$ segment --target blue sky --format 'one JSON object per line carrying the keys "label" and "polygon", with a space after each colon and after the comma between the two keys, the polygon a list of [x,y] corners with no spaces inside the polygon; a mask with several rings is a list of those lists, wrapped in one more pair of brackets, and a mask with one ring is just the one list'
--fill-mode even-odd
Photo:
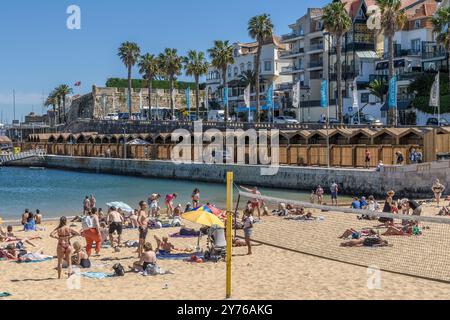
{"label": "blue sky", "polygon": [[[83,86],[74,93],[87,93],[93,84],[103,86],[108,77],[125,77],[126,71],[115,53],[122,41],[136,41],[144,52],[158,53],[167,47],[177,48],[182,55],[189,49],[206,50],[212,45],[212,41],[216,39],[235,41],[250,41],[245,27],[249,18],[257,14],[270,13],[275,26],[275,33],[279,35],[289,32],[288,25],[304,14],[307,7],[322,7],[330,0],[305,1],[301,0],[229,0],[225,1],[207,0],[184,1],[178,0],[128,0],[124,1],[110,0],[18,0],[14,1],[3,1],[0,13],[0,116],[11,121],[13,117],[12,106],[12,90],[16,89],[16,118],[19,119],[32,110],[39,113],[42,109],[42,99],[58,84],[65,83],[72,85],[77,81],[82,81]],[[81,30],[70,30],[66,29],[67,7],[73,4],[81,7]],[[135,70],[134,76],[139,77]]]}

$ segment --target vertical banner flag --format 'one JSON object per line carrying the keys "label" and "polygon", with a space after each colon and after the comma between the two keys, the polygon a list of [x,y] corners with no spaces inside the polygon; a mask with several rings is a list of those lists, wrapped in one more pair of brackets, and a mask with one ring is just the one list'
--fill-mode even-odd
{"label": "vertical banner flag", "polygon": [[292,99],[293,107],[295,108],[299,108],[300,106],[300,81],[299,81],[295,83],[293,87],[293,101]]}
{"label": "vertical banner flag", "polygon": [[209,108],[209,89],[208,85],[205,89],[205,98],[204,100],[205,108],[208,112]]}
{"label": "vertical banner flag", "polygon": [[245,106],[248,108],[250,108],[250,94],[251,88],[249,84],[244,91],[244,98]]}
{"label": "vertical banner flag", "polygon": [[440,78],[439,71],[437,75],[431,89],[429,105],[435,107],[439,107],[440,105]]}
{"label": "vertical banner flag", "polygon": [[228,87],[225,87],[223,90],[223,102],[225,107],[228,107],[228,97],[229,91]]}
{"label": "vertical banner flag", "polygon": [[353,95],[353,109],[358,109],[359,111],[359,101],[358,97],[357,82],[356,78],[355,78],[353,83],[353,87],[352,91]]}
{"label": "vertical banner flag", "polygon": [[326,108],[328,107],[328,81],[326,80],[322,80],[321,85],[321,107]]}
{"label": "vertical banner flag", "polygon": [[397,77],[395,76],[393,76],[389,82],[389,98],[388,105],[389,109],[396,109],[397,107]]}
{"label": "vertical banner flag", "polygon": [[190,95],[190,87],[189,87],[185,90],[186,102],[186,107],[187,111],[190,111],[191,106]]}
{"label": "vertical banner flag", "polygon": [[171,98],[175,109],[176,103],[176,89],[172,89]]}

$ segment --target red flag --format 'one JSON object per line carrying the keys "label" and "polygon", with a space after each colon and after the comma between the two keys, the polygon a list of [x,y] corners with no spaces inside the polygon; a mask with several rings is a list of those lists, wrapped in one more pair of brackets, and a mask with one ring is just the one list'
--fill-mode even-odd
{"label": "red flag", "polygon": [[79,81],[75,83],[74,86],[78,87],[81,86],[81,81]]}

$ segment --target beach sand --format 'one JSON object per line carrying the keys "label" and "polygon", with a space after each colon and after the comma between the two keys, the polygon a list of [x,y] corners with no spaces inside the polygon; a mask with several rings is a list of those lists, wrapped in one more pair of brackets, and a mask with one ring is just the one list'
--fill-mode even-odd
{"label": "beach sand", "polygon": [[[450,284],[420,279],[382,271],[381,289],[371,291],[367,287],[368,274],[366,268],[333,261],[263,245],[254,247],[254,255],[246,256],[246,248],[235,248],[233,259],[233,299],[243,300],[286,299],[304,300],[317,299],[446,299],[450,296]],[[56,260],[39,263],[19,264],[14,262],[0,261],[0,292],[9,292],[13,296],[3,299],[74,300],[96,299],[103,300],[166,300],[208,300],[225,299],[225,262],[200,264],[177,261],[160,260],[159,265],[164,269],[172,271],[176,274],[146,277],[133,273],[128,273],[123,277],[100,280],[81,278],[81,289],[69,290],[66,279],[57,280]],[[136,259],[135,248],[123,248],[120,253],[113,253],[113,249],[103,249],[100,257],[91,259],[94,265],[89,271],[110,273],[114,264],[119,262],[127,269]],[[26,235],[41,235],[44,240],[35,240],[36,246],[44,248],[45,254],[55,254],[56,240],[47,237],[56,223],[45,223],[46,230]],[[177,229],[150,230],[148,239],[155,243],[152,235],[165,236],[178,231]],[[281,219],[269,217],[255,228],[255,238],[261,237],[265,225]],[[170,239],[178,247],[196,246],[196,239]],[[124,231],[124,240],[137,240],[137,230],[128,230]],[[16,236],[25,237],[25,233],[16,231]],[[299,222],[287,222],[298,227]],[[349,248],[349,250],[364,250],[364,248]],[[333,242],[340,243],[333,234]],[[84,238],[78,238],[77,240],[84,244]],[[206,239],[201,244],[204,249]],[[299,241],[307,240],[300,237]],[[346,230],[335,230],[341,232]]]}

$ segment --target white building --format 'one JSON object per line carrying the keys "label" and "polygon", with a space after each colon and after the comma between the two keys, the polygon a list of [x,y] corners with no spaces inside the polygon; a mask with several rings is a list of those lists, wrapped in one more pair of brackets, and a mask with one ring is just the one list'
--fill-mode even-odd
{"label": "white building", "polygon": [[[264,42],[261,55],[260,70],[261,81],[260,86],[260,103],[263,111],[266,110],[266,96],[265,98],[266,91],[272,83],[274,87],[274,103],[277,115],[282,110],[285,104],[283,89],[291,87],[291,76],[282,74],[282,70],[289,66],[289,62],[280,59],[280,55],[286,51],[287,46],[282,44],[277,35],[269,38]],[[243,95],[245,87],[241,80],[241,76],[248,71],[254,71],[254,64],[258,46],[257,42],[245,43],[238,42],[234,44],[234,64],[228,66],[227,73],[227,78],[229,90],[229,110],[237,113],[245,106]],[[214,106],[214,100],[210,101],[210,107],[222,105],[222,71],[210,66],[207,74],[206,85],[208,88],[210,96],[216,98],[216,103]],[[255,95],[254,88],[252,88],[251,97],[251,104],[254,109],[255,106]]]}

